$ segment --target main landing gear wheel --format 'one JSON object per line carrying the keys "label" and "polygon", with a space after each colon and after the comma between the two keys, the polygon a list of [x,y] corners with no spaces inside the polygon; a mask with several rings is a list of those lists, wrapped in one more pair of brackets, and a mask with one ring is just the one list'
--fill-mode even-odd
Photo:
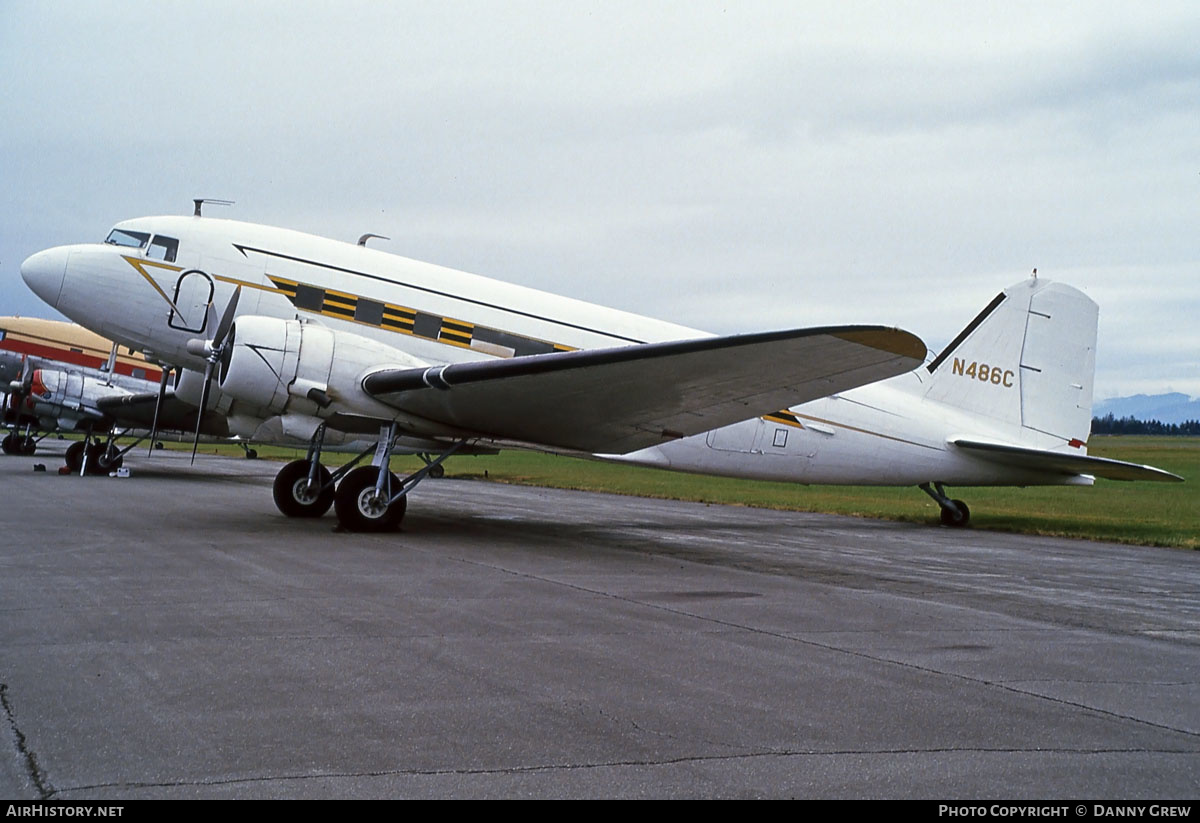
{"label": "main landing gear wheel", "polygon": [[443,465],[439,464],[431,467],[428,476],[433,479],[438,479],[445,476],[445,469]]}
{"label": "main landing gear wheel", "polygon": [[4,437],[0,448],[5,454],[16,455],[31,455],[35,453],[36,449],[36,441],[30,437],[23,437],[16,433],[11,433]]}
{"label": "main landing gear wheel", "polygon": [[350,471],[338,485],[335,497],[335,509],[340,525],[347,530],[362,532],[380,532],[395,530],[403,519],[408,499],[404,496],[389,505],[388,500],[394,491],[400,489],[400,480],[389,471],[383,494],[375,492],[380,470],[373,466],[363,466]]}
{"label": "main landing gear wheel", "polygon": [[80,472],[82,466],[84,454],[87,444],[83,441],[74,441],[67,449],[65,455],[65,463],[67,467],[72,473],[77,474]]}
{"label": "main landing gear wheel", "polygon": [[106,446],[102,443],[94,443],[88,447],[88,472],[92,474],[105,475],[120,468],[123,464],[123,456],[114,445]]}
{"label": "main landing gear wheel", "polygon": [[310,489],[308,483],[310,464],[308,460],[296,460],[285,465],[276,476],[273,486],[273,495],[276,506],[286,516],[295,517],[320,518],[334,504],[335,493],[331,480],[331,473],[323,466],[319,466],[316,481],[318,485],[316,489]]}
{"label": "main landing gear wheel", "polygon": [[949,508],[942,508],[941,513],[941,521],[943,525],[954,527],[964,527],[969,523],[970,513],[968,506],[962,500],[952,500],[951,502],[959,511],[955,511]]}

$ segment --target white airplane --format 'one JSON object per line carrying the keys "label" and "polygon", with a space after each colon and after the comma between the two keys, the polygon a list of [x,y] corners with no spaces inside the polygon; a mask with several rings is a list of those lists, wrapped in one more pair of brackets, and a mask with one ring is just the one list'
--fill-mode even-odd
{"label": "white airplane", "polygon": [[[264,427],[310,441],[308,458],[285,465],[274,482],[275,504],[288,516],[320,516],[333,504],[342,525],[353,530],[393,529],[404,515],[408,493],[458,448],[522,447],[698,472],[819,483],[917,485],[940,503],[946,524],[966,524],[968,507],[945,494],[944,485],[1089,484],[1093,478],[1181,480],[1158,469],[1087,456],[1097,312],[1095,304],[1072,288],[1034,279],[1003,292],[923,371],[926,347],[909,332],[877,326],[841,326],[716,337],[685,327],[420,262],[355,245],[278,228],[203,217],[143,217],[117,224],[104,243],[57,247],[33,255],[20,266],[24,280],[42,299],[81,324],[151,357],[186,368],[176,393],[199,407],[219,407],[235,432],[251,436]],[[380,433],[371,466],[349,465],[332,474],[319,463],[326,432]],[[440,456],[402,482],[388,471],[388,448],[402,434],[443,443]]]}

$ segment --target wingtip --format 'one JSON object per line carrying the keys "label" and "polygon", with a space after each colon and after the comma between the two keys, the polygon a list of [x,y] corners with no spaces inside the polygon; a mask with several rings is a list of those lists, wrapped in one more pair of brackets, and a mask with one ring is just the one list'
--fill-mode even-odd
{"label": "wingtip", "polygon": [[855,330],[837,333],[836,336],[842,339],[899,356],[912,359],[919,363],[924,361],[927,353],[927,348],[921,339],[915,335],[901,329],[887,328]]}

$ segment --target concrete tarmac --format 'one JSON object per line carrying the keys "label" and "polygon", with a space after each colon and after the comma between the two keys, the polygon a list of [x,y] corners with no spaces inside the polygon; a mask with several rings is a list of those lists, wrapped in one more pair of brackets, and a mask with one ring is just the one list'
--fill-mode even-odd
{"label": "concrete tarmac", "polygon": [[0,458],[4,542],[0,556],[0,796],[10,799],[480,797],[791,797],[1179,799],[1200,797],[1200,553],[996,534],[848,518],[514,487],[477,481],[431,480],[416,490],[399,534],[338,534],[332,512],[320,521],[286,520],[273,507],[269,485],[280,464],[232,458],[136,455],[130,479],[59,477],[55,454]]}

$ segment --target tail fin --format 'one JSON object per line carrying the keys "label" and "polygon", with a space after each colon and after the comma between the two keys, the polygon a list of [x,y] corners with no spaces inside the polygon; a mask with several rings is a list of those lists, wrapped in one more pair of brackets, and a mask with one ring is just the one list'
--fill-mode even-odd
{"label": "tail fin", "polygon": [[1081,447],[1090,433],[1098,306],[1074,287],[1032,277],[1001,292],[927,367],[932,376],[926,397],[983,417],[1022,427],[1030,442],[1039,439],[1037,431]]}

